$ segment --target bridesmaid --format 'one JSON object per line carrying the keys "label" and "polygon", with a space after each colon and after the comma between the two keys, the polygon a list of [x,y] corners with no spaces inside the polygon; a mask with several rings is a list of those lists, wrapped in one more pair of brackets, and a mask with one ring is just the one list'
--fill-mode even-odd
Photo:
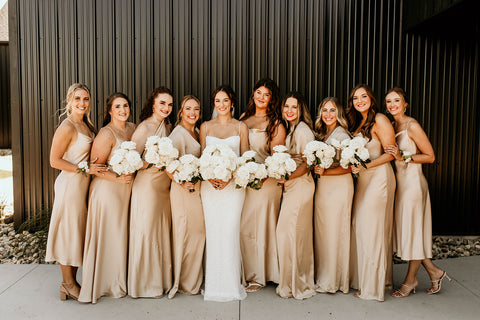
{"label": "bridesmaid", "polygon": [[289,180],[276,180],[284,185],[283,196],[276,233],[279,262],[279,284],[276,290],[277,294],[284,298],[306,299],[315,295],[314,274],[313,229],[313,200],[315,185],[312,176],[308,172],[305,159],[301,156],[307,143],[315,139],[312,129],[312,121],[307,108],[305,98],[299,92],[289,92],[283,100],[282,105],[282,115],[287,125],[287,131],[286,146],[297,164],[297,168],[290,176]]}
{"label": "bridesmaid", "polygon": [[363,299],[383,301],[385,287],[391,283],[392,249],[393,209],[395,187],[395,177],[390,162],[394,157],[390,154],[384,153],[382,148],[395,143],[394,130],[387,117],[381,113],[377,113],[377,105],[376,100],[370,87],[364,84],[359,84],[351,92],[348,100],[349,106],[346,113],[350,131],[356,136],[361,136],[369,140],[366,146],[370,154],[370,163],[366,164],[367,170],[362,166],[351,166],[352,173],[359,174],[353,202],[352,217],[352,246],[351,251],[356,258],[352,257],[351,266],[351,287],[360,290],[354,295]]}
{"label": "bridesmaid", "polygon": [[[314,202],[314,212],[315,276],[316,291],[334,293],[339,290],[345,293],[349,293],[349,271],[350,237],[351,210],[354,191],[353,180],[349,169],[344,169],[336,162],[329,169],[324,169],[319,166],[315,166],[315,173],[321,176],[317,181]],[[333,138],[340,142],[350,138],[347,129],[348,125],[344,115],[344,110],[336,98],[330,97],[324,99],[319,106],[315,129],[319,140],[331,145]],[[335,158],[340,159],[340,151]]]}
{"label": "bridesmaid", "polygon": [[[172,227],[174,279],[173,286],[168,295],[169,298],[173,298],[177,291],[187,294],[199,294],[203,278],[203,258],[205,243],[205,228],[200,191],[200,183],[195,184],[188,182],[180,184],[173,181],[173,175],[167,173],[172,179],[170,198],[172,210]],[[200,158],[201,150],[198,131],[195,126],[200,117],[200,100],[192,95],[187,95],[180,101],[180,109],[177,115],[177,125],[169,137],[179,152],[179,157],[189,154]]]}
{"label": "bridesmaid", "polygon": [[[128,273],[128,293],[132,298],[145,297],[160,297],[172,287],[172,270],[170,237],[171,233],[170,180],[166,173],[153,166],[147,170],[148,163],[144,161],[144,167],[137,172],[132,189],[130,223]],[[145,144],[148,137],[156,135],[160,137],[167,137],[172,129],[168,119],[173,107],[173,98],[172,93],[168,88],[158,87],[151,91],[140,114],[140,122],[131,139],[136,143],[136,149],[143,157]]]}
{"label": "bridesmaid", "polygon": [[[129,204],[133,178],[133,174],[117,176],[114,172],[107,171],[100,173],[96,173],[90,187],[84,254],[84,262],[82,276],[82,287],[78,301],[96,303],[98,298],[105,295],[118,298],[126,295],[128,223]],[[124,93],[113,93],[105,99],[107,108],[102,128],[95,139],[92,146],[91,159],[98,159],[98,164],[107,164],[114,151],[118,149],[123,141],[129,141],[135,129],[135,125],[127,121],[130,114],[130,101]]]}
{"label": "bridesmaid", "polygon": [[[241,220],[241,240],[242,260],[244,279],[248,284],[245,291],[250,292],[257,291],[269,281],[278,283],[279,279],[278,261],[275,232],[280,208],[282,190],[273,178],[268,178],[258,190],[247,188]],[[240,119],[249,127],[249,139],[250,149],[256,152],[255,159],[257,163],[264,163],[266,157],[270,155],[273,147],[277,145],[284,145],[286,132],[280,119],[279,100],[279,90],[275,82],[269,79],[261,79],[255,85],[246,110]]]}
{"label": "bridesmaid", "polygon": [[[385,99],[386,107],[394,119],[397,145],[386,146],[386,152],[394,156],[395,160],[397,187],[395,199],[395,211],[394,248],[398,256],[404,260],[409,261],[409,269],[403,284],[392,295],[396,297],[407,297],[413,289],[415,294],[415,287],[419,284],[416,275],[422,263],[431,278],[432,286],[426,293],[433,294],[439,292],[444,278],[450,279],[444,271],[436,267],[432,262],[432,228],[430,199],[427,182],[422,172],[422,163],[433,163],[435,159],[434,151],[427,136],[418,122],[405,114],[408,104],[405,93],[402,88],[393,88],[388,91]],[[401,151],[408,151],[412,155],[402,157]]]}
{"label": "bridesmaid", "polygon": [[[69,87],[67,94],[67,103],[65,113],[67,117],[59,126],[54,135],[50,155],[50,165],[54,168],[61,170],[55,182],[55,196],[49,230],[45,261],[50,262],[59,262],[62,273],[63,281],[60,286],[60,294],[61,300],[65,300],[68,296],[74,299],[78,299],[80,288],[76,280],[77,268],[82,265],[82,261],[87,213],[87,199],[90,177],[78,172],[78,164],[83,161],[87,161],[89,157],[94,134],[96,131],[90,119],[90,91],[86,85],[75,83]],[[99,166],[91,165],[89,174],[98,173]]]}

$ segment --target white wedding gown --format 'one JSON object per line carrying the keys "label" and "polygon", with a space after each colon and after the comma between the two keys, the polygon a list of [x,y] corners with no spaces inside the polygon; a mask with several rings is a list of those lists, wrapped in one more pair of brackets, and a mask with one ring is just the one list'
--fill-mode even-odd
{"label": "white wedding gown", "polygon": [[[201,184],[201,196],[205,218],[206,234],[206,258],[204,300],[217,301],[226,301],[241,300],[247,297],[245,289],[241,282],[240,224],[240,220],[245,194],[245,189],[235,189],[235,183],[232,179],[228,185],[222,190],[216,190],[207,180]],[[225,144],[229,146],[238,156],[240,153],[240,136],[231,136],[225,139],[221,139],[211,136],[206,136],[206,145]]]}

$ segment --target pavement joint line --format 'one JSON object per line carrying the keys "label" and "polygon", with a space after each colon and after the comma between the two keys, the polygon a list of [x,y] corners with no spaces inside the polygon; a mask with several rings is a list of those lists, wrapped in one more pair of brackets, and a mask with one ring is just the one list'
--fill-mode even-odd
{"label": "pavement joint line", "polygon": [[40,266],[40,264],[37,264],[37,265],[24,274],[17,280],[9,286],[2,291],[0,292],[0,296],[4,293],[9,289],[12,287],[29,274],[34,270]]}
{"label": "pavement joint line", "polygon": [[476,293],[471,290],[467,287],[457,280],[455,278],[451,277],[452,281],[456,283],[463,288],[472,294],[480,300],[480,296]]}

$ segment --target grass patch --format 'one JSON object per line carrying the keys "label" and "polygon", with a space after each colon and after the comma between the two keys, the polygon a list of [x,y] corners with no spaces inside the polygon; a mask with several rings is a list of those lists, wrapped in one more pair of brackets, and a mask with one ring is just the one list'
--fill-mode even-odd
{"label": "grass patch", "polygon": [[12,171],[2,170],[0,168],[0,179],[12,177]]}
{"label": "grass patch", "polygon": [[17,232],[20,233],[25,230],[31,232],[29,233],[34,233],[38,231],[48,231],[52,209],[50,208],[43,208],[36,211],[35,215],[31,217],[21,224]]}

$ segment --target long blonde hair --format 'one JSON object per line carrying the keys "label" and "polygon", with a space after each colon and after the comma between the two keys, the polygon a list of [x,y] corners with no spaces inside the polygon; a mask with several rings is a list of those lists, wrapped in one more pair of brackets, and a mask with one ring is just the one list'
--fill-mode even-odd
{"label": "long blonde hair", "polygon": [[323,141],[327,133],[327,129],[326,125],[322,120],[322,110],[325,105],[329,102],[333,104],[336,110],[336,115],[337,123],[346,130],[348,131],[348,125],[343,108],[336,97],[326,97],[320,104],[317,110],[317,117],[315,123],[315,131],[316,135],[319,140]]}
{"label": "long blonde hair", "polygon": [[83,121],[92,132],[96,133],[96,130],[90,118],[91,102],[91,93],[89,88],[84,84],[78,83],[73,83],[68,89],[66,99],[66,105],[63,112],[59,115],[59,119],[65,115],[68,117],[72,114],[72,108],[70,104],[70,103],[74,96],[74,93],[78,90],[84,90],[88,93],[90,100],[90,106],[83,116]]}
{"label": "long blonde hair", "polygon": [[[176,121],[175,126],[177,126],[181,121],[181,114],[187,101],[192,100],[196,101],[199,105],[201,107],[201,103],[198,97],[197,97],[193,95],[187,95],[183,97],[180,102],[180,107],[177,113]],[[201,116],[201,109],[200,110],[200,118]]]}

